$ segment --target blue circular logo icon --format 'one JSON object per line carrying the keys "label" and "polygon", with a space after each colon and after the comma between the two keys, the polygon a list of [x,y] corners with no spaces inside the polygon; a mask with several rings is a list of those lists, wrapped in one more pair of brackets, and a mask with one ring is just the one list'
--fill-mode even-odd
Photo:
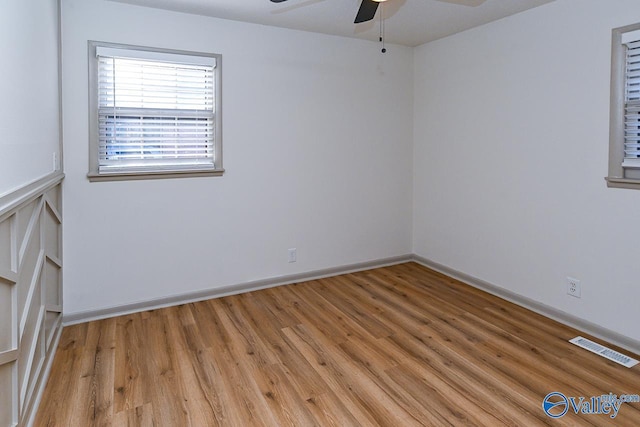
{"label": "blue circular logo icon", "polygon": [[569,404],[568,400],[564,394],[557,392],[552,392],[547,395],[543,400],[542,407],[546,414],[550,417],[555,418],[559,418],[565,415],[569,408]]}

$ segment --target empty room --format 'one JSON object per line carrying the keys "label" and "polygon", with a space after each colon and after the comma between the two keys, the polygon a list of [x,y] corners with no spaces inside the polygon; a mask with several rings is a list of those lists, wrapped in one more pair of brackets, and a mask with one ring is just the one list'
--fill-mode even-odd
{"label": "empty room", "polygon": [[640,206],[640,1],[629,0],[4,0],[0,6],[0,341],[0,427],[11,426],[640,426],[640,263],[637,258]]}

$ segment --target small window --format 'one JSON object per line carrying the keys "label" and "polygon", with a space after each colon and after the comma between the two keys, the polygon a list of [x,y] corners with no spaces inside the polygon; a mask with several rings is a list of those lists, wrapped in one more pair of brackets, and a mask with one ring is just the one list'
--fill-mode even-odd
{"label": "small window", "polygon": [[220,100],[220,55],[167,50],[90,42],[89,46],[90,64],[90,103],[91,119],[90,180],[101,180],[210,175],[222,175],[222,154]]}
{"label": "small window", "polygon": [[640,189],[640,24],[614,29],[612,35],[612,60],[611,83],[609,168],[609,174],[607,178],[608,186],[612,187]]}

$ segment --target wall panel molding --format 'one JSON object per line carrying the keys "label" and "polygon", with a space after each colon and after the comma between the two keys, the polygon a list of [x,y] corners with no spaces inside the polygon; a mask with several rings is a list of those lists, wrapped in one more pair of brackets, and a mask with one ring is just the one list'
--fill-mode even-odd
{"label": "wall panel molding", "polygon": [[46,376],[62,327],[62,253],[61,185],[63,174],[57,173],[36,181],[15,192],[0,198],[0,408],[0,427],[27,425],[37,407],[40,392],[46,382]]}

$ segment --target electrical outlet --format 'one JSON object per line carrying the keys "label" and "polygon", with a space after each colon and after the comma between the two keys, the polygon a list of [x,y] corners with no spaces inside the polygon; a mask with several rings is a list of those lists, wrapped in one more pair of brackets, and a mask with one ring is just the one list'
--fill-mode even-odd
{"label": "electrical outlet", "polygon": [[292,248],[288,249],[288,261],[289,263],[293,263],[297,261],[297,249],[295,248]]}
{"label": "electrical outlet", "polygon": [[580,280],[574,278],[568,277],[567,278],[567,294],[577,298],[581,298],[581,289]]}

